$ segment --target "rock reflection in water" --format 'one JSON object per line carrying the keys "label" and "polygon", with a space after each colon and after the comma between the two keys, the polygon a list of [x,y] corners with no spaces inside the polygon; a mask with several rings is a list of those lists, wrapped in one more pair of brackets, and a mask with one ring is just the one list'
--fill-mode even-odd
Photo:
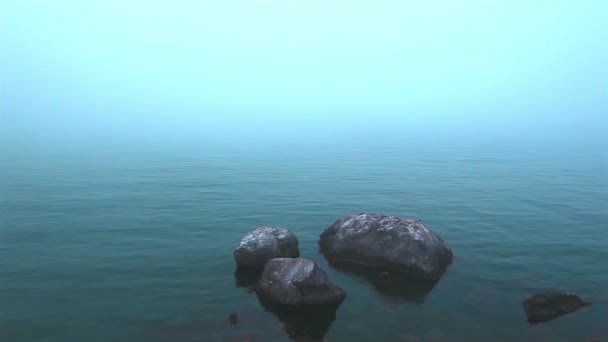
{"label": "rock reflection in water", "polygon": [[155,326],[149,327],[141,333],[139,338],[131,339],[137,342],[198,342],[202,341],[209,342],[227,342],[266,341],[268,338],[268,333],[263,329],[259,329],[252,327],[240,327],[226,323],[211,327],[204,322],[194,322],[168,323],[160,323]]}
{"label": "rock reflection in water", "polygon": [[331,326],[336,318],[336,312],[339,305],[334,304],[302,307],[291,307],[274,305],[260,300],[260,302],[265,309],[275,315],[284,326],[285,331],[291,340],[301,342],[318,342],[323,341]]}
{"label": "rock reflection in water", "polygon": [[424,302],[427,296],[438,282],[434,280],[423,279],[386,270],[381,268],[330,263],[331,267],[339,272],[354,276],[364,280],[372,285],[376,293],[384,300],[397,304],[403,303],[420,304]]}

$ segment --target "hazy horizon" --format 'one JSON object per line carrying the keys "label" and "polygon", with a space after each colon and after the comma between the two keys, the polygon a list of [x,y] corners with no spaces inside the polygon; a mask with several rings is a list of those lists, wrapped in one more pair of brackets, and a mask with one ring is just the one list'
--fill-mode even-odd
{"label": "hazy horizon", "polygon": [[348,140],[404,134],[467,137],[509,138],[574,137],[596,143],[607,126],[608,65],[608,26],[601,16],[608,11],[605,1],[551,1],[494,3],[479,1],[450,2],[446,1],[314,1],[310,2],[182,1],[137,2],[133,1],[26,1],[1,2],[2,78],[1,103],[3,144],[18,148],[47,148],[53,146],[148,142],[153,144],[211,142],[282,144],[288,142]]}

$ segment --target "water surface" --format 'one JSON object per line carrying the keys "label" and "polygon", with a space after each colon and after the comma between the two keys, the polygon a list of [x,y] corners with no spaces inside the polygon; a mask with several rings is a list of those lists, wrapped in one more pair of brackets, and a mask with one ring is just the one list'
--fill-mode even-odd
{"label": "water surface", "polygon": [[[335,283],[349,292],[346,299],[327,323],[326,341],[582,341],[594,338],[608,339],[608,248],[608,192],[606,151],[597,144],[547,142],[536,144],[497,142],[430,141],[422,143],[405,139],[397,144],[303,144],[296,146],[267,146],[163,148],[152,147],[105,151],[82,149],[58,152],[5,153],[1,159],[0,184],[0,341],[289,341],[289,328],[277,315],[265,309],[247,288],[236,285],[232,251],[243,234],[259,225],[284,225],[298,235],[302,255],[321,263]],[[339,218],[366,210],[421,219],[453,248],[456,260],[442,279],[431,289],[380,289],[364,277],[330,268],[318,251],[317,236]],[[545,324],[528,325],[520,303],[537,290],[557,288],[577,293],[595,304]],[[231,311],[239,314],[239,324],[231,325],[226,320]]]}

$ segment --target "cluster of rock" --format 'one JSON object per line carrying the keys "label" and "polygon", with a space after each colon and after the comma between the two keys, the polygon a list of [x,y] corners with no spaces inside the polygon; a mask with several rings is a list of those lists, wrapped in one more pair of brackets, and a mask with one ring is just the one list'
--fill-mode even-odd
{"label": "cluster of rock", "polygon": [[[319,242],[321,252],[331,264],[344,264],[361,265],[387,271],[409,274],[423,278],[438,280],[452,262],[453,255],[451,250],[441,238],[424,225],[421,221],[380,214],[371,214],[364,213],[349,216],[335,223],[321,234]],[[314,261],[300,257],[297,237],[286,228],[263,226],[255,229],[243,237],[234,252],[234,256],[237,266],[237,271],[262,271],[254,288],[261,299],[270,303],[293,306],[304,306],[340,303],[345,297],[345,292],[333,284],[324,270]]]}
{"label": "cluster of rock", "polygon": [[237,266],[237,271],[262,271],[255,288],[261,299],[273,304],[296,306],[318,305],[335,303],[339,303],[345,298],[345,292],[333,284],[324,270],[314,261],[304,258],[300,258],[299,247],[299,242],[296,236],[284,227],[266,227],[258,227],[244,236],[235,250],[234,255]]}
{"label": "cluster of rock", "polygon": [[[453,253],[443,239],[431,230],[421,221],[382,214],[360,213],[337,221],[320,234],[319,250],[333,267],[354,266],[377,271],[375,282],[381,284],[390,280],[393,274],[412,276],[419,279],[425,279],[434,283],[446,272],[453,259]],[[254,229],[243,237],[234,252],[238,272],[252,271],[258,272],[254,289],[262,302],[290,307],[307,308],[325,305],[338,305],[343,301],[346,295],[345,291],[332,283],[327,274],[316,262],[299,256],[299,242],[296,236],[284,227],[271,227],[265,226]],[[577,296],[557,291],[552,291],[538,294],[523,302],[524,309],[531,323],[543,322],[591,304]]]}

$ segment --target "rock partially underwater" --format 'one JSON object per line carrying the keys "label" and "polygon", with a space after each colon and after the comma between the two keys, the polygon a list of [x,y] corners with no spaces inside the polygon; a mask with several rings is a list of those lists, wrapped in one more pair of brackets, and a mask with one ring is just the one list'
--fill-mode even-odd
{"label": "rock partially underwater", "polygon": [[298,247],[299,243],[295,235],[287,229],[283,227],[271,227],[265,226],[256,228],[243,237],[233,254],[237,265],[237,270],[257,270],[261,271],[268,260],[275,258],[294,258],[300,255]]}
{"label": "rock partially underwater", "polygon": [[407,274],[396,272],[383,271],[372,267],[347,264],[336,264],[331,266],[335,271],[361,280],[369,285],[373,292],[381,301],[392,305],[413,304],[422,304],[437,284],[436,280],[425,279]]}
{"label": "rock partially underwater", "polygon": [[276,258],[267,262],[261,277],[256,285],[255,289],[261,300],[271,304],[298,307],[315,306],[319,305],[338,304],[347,296],[343,290],[332,283],[323,269],[316,262],[303,258]]}
{"label": "rock partially underwater", "polygon": [[380,269],[408,274],[427,279],[437,280],[445,273],[453,258],[453,252],[442,239],[418,220],[409,219],[381,214],[363,213],[349,216],[335,223],[321,234],[319,242],[320,250],[331,263],[369,266]]}
{"label": "rock partially underwater", "polygon": [[537,294],[528,299],[523,302],[523,306],[527,316],[528,322],[533,323],[538,323],[554,319],[558,317],[575,311],[583,307],[591,305],[591,303],[583,300],[582,298],[576,295],[562,292],[557,290],[552,290]]}

